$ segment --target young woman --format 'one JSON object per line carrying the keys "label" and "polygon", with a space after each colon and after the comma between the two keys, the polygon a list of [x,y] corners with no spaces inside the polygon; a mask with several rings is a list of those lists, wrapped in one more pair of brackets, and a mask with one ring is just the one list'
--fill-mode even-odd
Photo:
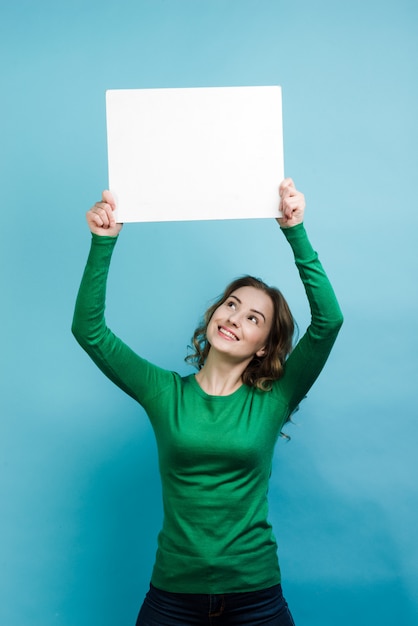
{"label": "young woman", "polygon": [[310,304],[312,319],[307,331],[292,351],[293,318],[281,292],[251,277],[235,280],[206,314],[193,339],[195,354],[188,358],[198,366],[198,373],[183,377],[145,361],[114,335],[106,325],[104,315],[107,276],[112,252],[122,225],[114,223],[114,199],[108,190],[86,215],[92,234],[91,249],[77,299],[72,331],[80,344],[108,377],[143,406],[149,417],[156,436],[163,493],[164,517],[150,588],[138,616],[137,626],[179,626],[205,624],[288,626],[294,623],[282,593],[276,543],[267,516],[267,492],[274,447],[284,425],[317,378],[329,354],[342,323],[342,315],[331,286],[306,234],[303,223],[305,200],[290,179],[285,179],[279,188],[281,217],[277,220],[292,250]]}

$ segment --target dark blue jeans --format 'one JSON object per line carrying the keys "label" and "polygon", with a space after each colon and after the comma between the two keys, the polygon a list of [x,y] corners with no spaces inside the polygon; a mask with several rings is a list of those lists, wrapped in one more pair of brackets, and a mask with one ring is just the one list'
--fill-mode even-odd
{"label": "dark blue jeans", "polygon": [[225,625],[238,626],[295,626],[294,622],[282,593],[281,585],[276,585],[270,588],[254,592],[215,594],[193,594],[173,593],[160,590],[151,585],[137,619],[136,626],[221,626]]}

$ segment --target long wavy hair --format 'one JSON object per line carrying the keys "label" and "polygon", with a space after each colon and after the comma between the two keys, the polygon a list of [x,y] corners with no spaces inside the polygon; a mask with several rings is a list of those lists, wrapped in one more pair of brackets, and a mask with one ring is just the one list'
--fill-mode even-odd
{"label": "long wavy hair", "polygon": [[292,350],[293,338],[295,332],[296,324],[289,307],[281,292],[276,288],[269,286],[261,280],[252,276],[246,275],[231,282],[225,289],[223,293],[207,310],[202,321],[193,334],[191,349],[194,351],[185,358],[186,362],[193,364],[199,370],[203,367],[210,349],[210,345],[207,339],[207,327],[216,309],[221,305],[237,290],[242,287],[252,287],[260,290],[267,294],[272,301],[274,311],[271,329],[267,339],[264,353],[262,357],[254,356],[244,371],[242,377],[244,383],[264,391],[270,391],[273,381],[278,380],[283,374],[285,360]]}

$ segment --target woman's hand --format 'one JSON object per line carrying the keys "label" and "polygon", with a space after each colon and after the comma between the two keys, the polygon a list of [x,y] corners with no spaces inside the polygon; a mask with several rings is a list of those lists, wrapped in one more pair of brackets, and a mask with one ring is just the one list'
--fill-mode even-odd
{"label": "woman's hand", "polygon": [[283,228],[289,228],[303,222],[305,205],[305,199],[303,194],[296,189],[293,180],[289,178],[284,179],[279,188],[280,202],[279,207],[282,217],[276,218],[279,225]]}
{"label": "woman's hand", "polygon": [[86,217],[88,225],[92,233],[101,236],[107,236],[116,237],[119,233],[123,225],[123,224],[115,222],[114,212],[116,205],[114,198],[110,191],[106,190],[102,192],[102,201],[98,202],[87,212]]}

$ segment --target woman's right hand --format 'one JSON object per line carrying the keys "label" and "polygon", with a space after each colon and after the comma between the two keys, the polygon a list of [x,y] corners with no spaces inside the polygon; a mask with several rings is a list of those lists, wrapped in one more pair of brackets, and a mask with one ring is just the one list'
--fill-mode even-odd
{"label": "woman's right hand", "polygon": [[98,202],[87,212],[86,216],[87,222],[91,232],[100,236],[105,236],[116,237],[119,233],[123,225],[122,223],[116,223],[114,215],[114,211],[116,207],[115,201],[110,191],[106,190],[102,194],[102,200]]}

